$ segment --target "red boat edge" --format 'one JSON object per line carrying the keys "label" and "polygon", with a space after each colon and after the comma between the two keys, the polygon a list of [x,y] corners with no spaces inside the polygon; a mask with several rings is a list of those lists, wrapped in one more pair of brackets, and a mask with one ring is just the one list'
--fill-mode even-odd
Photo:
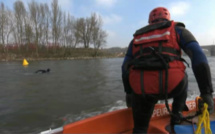
{"label": "red boat edge", "polygon": [[[43,134],[52,134],[65,133],[63,134],[70,133],[131,133],[133,128],[133,120],[131,107],[119,110],[102,114],[82,120],[75,122],[69,124],[57,129],[49,130],[40,133]],[[170,122],[170,116],[165,104],[156,104],[150,123],[148,131],[150,133],[168,133],[170,132],[166,129]],[[191,100],[186,102],[187,106],[188,106],[189,110],[188,112],[182,112],[185,116],[189,114],[189,113],[193,113],[196,109],[196,105],[195,100]],[[170,109],[171,108],[171,104],[169,104]],[[215,99],[214,97],[214,101],[215,103]]]}

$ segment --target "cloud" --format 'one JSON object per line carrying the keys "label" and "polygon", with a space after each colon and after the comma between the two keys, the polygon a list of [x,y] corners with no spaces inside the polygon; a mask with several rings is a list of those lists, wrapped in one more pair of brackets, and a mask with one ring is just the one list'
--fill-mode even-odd
{"label": "cloud", "polygon": [[214,35],[215,27],[211,27],[206,30],[199,32],[195,34],[196,36],[196,38],[200,45],[211,45],[215,43],[215,36]]}
{"label": "cloud", "polygon": [[105,7],[112,7],[116,4],[117,0],[95,0],[97,5]]}
{"label": "cloud", "polygon": [[104,24],[107,25],[114,24],[118,23],[122,21],[122,17],[119,16],[115,14],[111,14],[110,16],[102,16]]}
{"label": "cloud", "polygon": [[108,34],[106,47],[108,48],[113,47],[127,47],[129,43],[131,38],[126,38],[122,35],[115,31],[110,30],[106,30],[107,34]]}
{"label": "cloud", "polygon": [[171,3],[169,8],[168,8],[171,14],[171,16],[176,16],[174,17],[185,15],[187,13],[190,8],[190,4],[186,2],[173,2],[175,3]]}
{"label": "cloud", "polygon": [[113,31],[109,30],[106,30],[107,33],[110,38],[116,37],[117,34]]}
{"label": "cloud", "polygon": [[71,11],[73,8],[73,1],[71,0],[59,0],[58,2],[60,7],[64,10],[62,11],[70,12],[71,12]]}

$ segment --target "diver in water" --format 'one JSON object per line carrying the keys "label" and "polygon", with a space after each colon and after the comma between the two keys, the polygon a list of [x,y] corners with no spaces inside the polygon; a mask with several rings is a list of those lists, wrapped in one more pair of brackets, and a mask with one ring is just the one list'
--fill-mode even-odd
{"label": "diver in water", "polygon": [[50,71],[49,67],[47,70],[38,70],[34,73],[49,73]]}

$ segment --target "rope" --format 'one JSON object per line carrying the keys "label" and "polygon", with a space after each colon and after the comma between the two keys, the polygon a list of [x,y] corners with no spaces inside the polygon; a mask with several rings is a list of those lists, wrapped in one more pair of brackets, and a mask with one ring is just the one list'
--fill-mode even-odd
{"label": "rope", "polygon": [[203,127],[204,129],[205,134],[212,134],[212,132],[210,126],[210,118],[208,110],[207,111],[208,106],[205,102],[202,110],[202,114],[198,116],[198,119],[197,128],[195,132],[195,134],[201,134],[201,131]]}

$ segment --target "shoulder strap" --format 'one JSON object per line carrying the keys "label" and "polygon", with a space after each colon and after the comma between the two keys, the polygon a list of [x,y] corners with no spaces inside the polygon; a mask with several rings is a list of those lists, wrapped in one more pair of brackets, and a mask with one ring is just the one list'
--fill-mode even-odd
{"label": "shoulder strap", "polygon": [[175,26],[180,26],[185,28],[185,24],[181,22],[175,22]]}
{"label": "shoulder strap", "polygon": [[148,25],[136,31],[133,36],[141,35],[142,34],[152,31],[156,29],[161,29],[166,28],[171,26],[172,21],[164,21],[166,22],[157,23],[152,25]]}
{"label": "shoulder strap", "polygon": [[[167,47],[162,47],[162,52],[165,52],[180,56],[181,52],[180,51],[173,48]],[[143,53],[151,53],[152,51],[152,49],[151,48],[152,48],[156,51],[160,50],[159,49],[158,47],[153,47],[149,48],[150,47],[147,47],[143,49],[142,52]],[[137,57],[141,55],[140,51],[137,51],[134,55],[134,57]]]}

